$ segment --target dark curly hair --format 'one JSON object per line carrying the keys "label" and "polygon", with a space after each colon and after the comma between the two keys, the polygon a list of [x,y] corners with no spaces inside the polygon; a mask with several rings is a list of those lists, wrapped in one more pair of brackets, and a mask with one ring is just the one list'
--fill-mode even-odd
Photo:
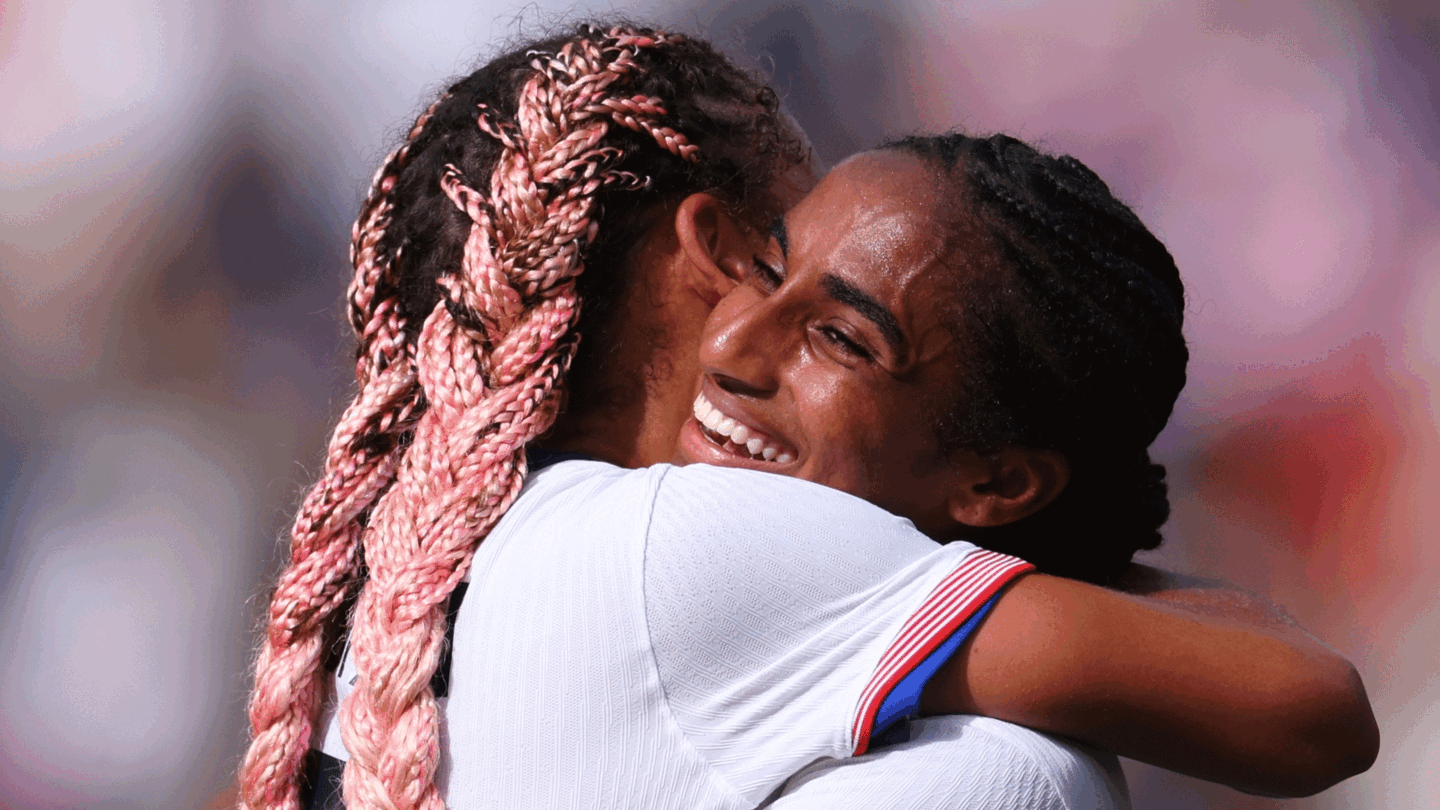
{"label": "dark curly hair", "polygon": [[1162,540],[1158,530],[1170,514],[1163,466],[1151,462],[1147,450],[1167,421],[1186,378],[1188,350],[1182,334],[1184,290],[1173,258],[1164,246],[1091,170],[1071,156],[1051,156],[1005,134],[982,138],[952,133],[904,138],[880,148],[909,152],[929,162],[945,181],[957,185],[948,214],[973,218],[983,226],[998,254],[997,271],[967,275],[962,296],[964,312],[952,321],[962,353],[960,402],[940,423],[942,446],[988,453],[1006,445],[1060,451],[1071,466],[1070,482],[1055,501],[1033,515],[1007,526],[965,529],[964,539],[1028,559],[1045,572],[1102,583],[1121,571],[1137,550],[1156,548]]}

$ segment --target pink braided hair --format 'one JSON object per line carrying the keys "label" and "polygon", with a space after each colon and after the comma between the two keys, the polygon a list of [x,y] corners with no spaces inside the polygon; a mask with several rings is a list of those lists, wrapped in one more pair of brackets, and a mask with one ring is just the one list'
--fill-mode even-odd
{"label": "pink braided hair", "polygon": [[303,502],[291,531],[291,559],[272,596],[267,629],[256,665],[256,681],[250,707],[253,740],[241,769],[242,807],[297,807],[295,776],[309,744],[314,719],[322,699],[320,671],[324,624],[342,602],[358,574],[358,543],[363,526],[360,516],[392,481],[399,457],[391,440],[389,452],[376,452],[377,438],[396,437],[412,423],[419,405],[419,388],[412,363],[405,360],[404,321],[398,314],[396,296],[377,298],[375,291],[391,270],[391,263],[377,258],[375,247],[389,221],[391,189],[407,162],[410,145],[430,121],[443,98],[431,105],[416,121],[404,146],[391,153],[379,169],[352,232],[351,259],[356,271],[350,287],[351,320],[360,339],[356,375],[360,390],[340,419],[329,443],[323,473]]}
{"label": "pink braided hair", "polygon": [[[601,143],[613,122],[646,134],[676,156],[693,160],[696,147],[657,119],[665,113],[659,99],[616,94],[637,68],[634,53],[672,41],[666,34],[645,35],[620,28],[588,32],[550,55],[534,54],[513,123],[500,121],[482,105],[477,125],[503,146],[485,195],[465,185],[459,170],[449,165],[439,181],[445,194],[472,222],[460,267],[436,279],[443,294],[409,348],[392,277],[392,259],[377,252],[392,212],[390,194],[415,142],[441,101],[418,119],[405,145],[386,159],[357,221],[352,240],[351,319],[361,340],[357,370],[360,392],[336,427],[322,477],[305,501],[292,533],[292,558],[272,601],[268,632],[260,655],[251,712],[254,737],[241,772],[242,807],[298,808],[297,778],[321,696],[318,675],[324,618],[332,614],[357,576],[357,540],[362,542],[369,576],[359,594],[350,642],[359,677],[341,712],[341,731],[351,755],[343,783],[348,808],[443,808],[433,777],[439,758],[438,713],[429,685],[444,641],[444,603],[468,568],[475,549],[514,500],[526,475],[525,445],[553,424],[558,404],[557,387],[577,344],[575,277],[582,271],[581,251],[597,234],[595,194],[604,186],[642,187],[646,181],[613,168],[623,152]],[[412,436],[403,448],[397,438],[407,430]]]}

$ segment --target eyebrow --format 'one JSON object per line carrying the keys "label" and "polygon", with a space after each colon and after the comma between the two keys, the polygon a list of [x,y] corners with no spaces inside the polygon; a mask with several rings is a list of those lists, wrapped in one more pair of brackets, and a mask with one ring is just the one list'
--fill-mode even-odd
{"label": "eyebrow", "polygon": [[902,355],[905,342],[904,334],[893,314],[878,301],[867,293],[838,276],[826,273],[821,279],[821,285],[826,294],[838,301],[853,308],[877,327],[895,355]]}
{"label": "eyebrow", "polygon": [[771,236],[775,239],[781,249],[782,255],[788,257],[788,234],[784,222],[783,217],[776,217],[772,223],[769,232]]}

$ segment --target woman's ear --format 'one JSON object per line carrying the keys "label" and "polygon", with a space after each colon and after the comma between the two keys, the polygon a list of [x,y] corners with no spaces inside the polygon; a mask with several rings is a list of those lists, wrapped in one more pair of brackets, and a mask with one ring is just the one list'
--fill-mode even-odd
{"label": "woman's ear", "polygon": [[962,450],[953,458],[958,481],[946,503],[951,518],[961,524],[977,527],[1002,525],[1014,522],[1035,513],[1053,501],[1067,486],[1070,474],[1068,462],[1064,455],[1056,451],[1007,446],[992,454],[984,455]]}
{"label": "woman's ear", "polygon": [[676,210],[674,225],[687,273],[686,282],[690,289],[712,307],[744,278],[748,260],[756,249],[756,236],[748,233],[737,224],[717,198],[705,193],[694,193],[685,198]]}

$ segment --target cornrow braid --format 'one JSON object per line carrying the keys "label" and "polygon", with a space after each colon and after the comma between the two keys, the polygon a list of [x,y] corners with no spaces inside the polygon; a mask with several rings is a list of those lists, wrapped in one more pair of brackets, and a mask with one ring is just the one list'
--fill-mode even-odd
{"label": "cornrow braid", "polygon": [[[429,684],[443,641],[443,605],[469,566],[476,547],[516,497],[527,470],[525,446],[554,422],[563,382],[572,398],[604,387],[566,379],[581,333],[603,332],[625,283],[624,254],[653,211],[684,194],[709,190],[744,221],[763,224],[779,211],[769,187],[808,152],[780,121],[775,96],[702,42],[643,28],[581,26],[574,35],[547,38],[502,55],[453,85],[421,114],[405,140],[380,166],[352,233],[354,276],[346,300],[358,341],[356,373],[359,391],[336,427],[323,475],[301,509],[259,657],[251,706],[253,740],[240,776],[244,808],[296,808],[300,768],[322,695],[318,670],[326,644],[324,621],[358,591],[348,633],[359,678],[339,717],[350,757],[344,780],[347,807],[437,808],[438,716]],[[604,356],[584,364],[592,381],[604,380]]]}
{"label": "cornrow braid", "polygon": [[1167,421],[1184,382],[1188,353],[1182,333],[1184,292],[1174,260],[1164,246],[1091,170],[1071,156],[1051,157],[1007,135],[976,138],[956,133],[939,136],[907,138],[882,147],[907,151],[931,162],[944,181],[955,184],[950,216],[976,218],[983,225],[999,261],[997,270],[966,276],[965,311],[954,320],[963,358],[961,402],[943,423],[941,439],[946,446],[990,452],[1005,444],[1062,451],[1071,466],[1070,483],[1053,503],[1028,518],[1006,526],[967,530],[966,539],[1028,559],[1047,572],[1102,582],[1121,571],[1137,550],[1156,548],[1162,540],[1158,530],[1170,515],[1163,466],[1151,463],[1147,450]]}

